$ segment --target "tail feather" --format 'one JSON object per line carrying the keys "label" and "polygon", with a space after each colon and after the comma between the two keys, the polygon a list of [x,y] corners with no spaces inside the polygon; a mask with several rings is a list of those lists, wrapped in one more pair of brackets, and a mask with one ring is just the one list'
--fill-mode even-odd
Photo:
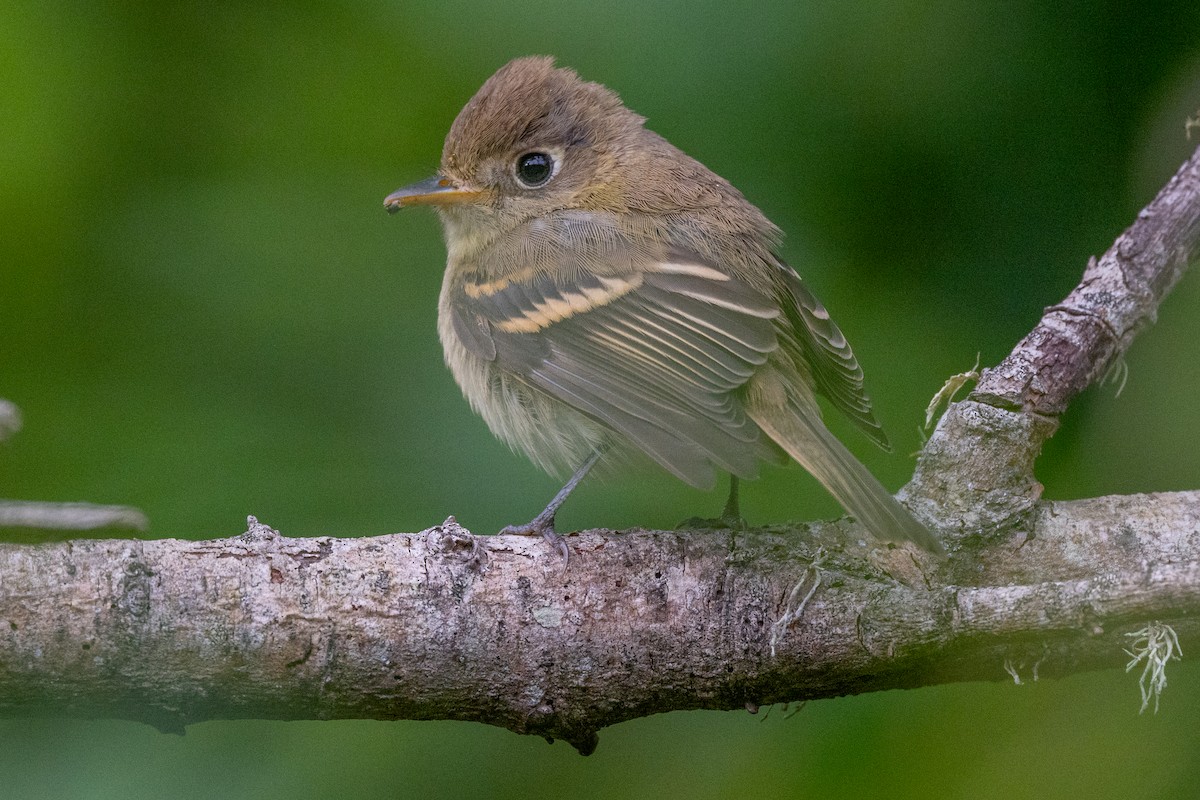
{"label": "tail feather", "polygon": [[942,546],[922,524],[915,519],[841,443],[824,425],[814,412],[798,409],[792,400],[784,407],[750,407],[746,410],[763,431],[816,478],[841,504],[846,510],[880,539],[886,541],[909,540],[934,553],[944,554]]}

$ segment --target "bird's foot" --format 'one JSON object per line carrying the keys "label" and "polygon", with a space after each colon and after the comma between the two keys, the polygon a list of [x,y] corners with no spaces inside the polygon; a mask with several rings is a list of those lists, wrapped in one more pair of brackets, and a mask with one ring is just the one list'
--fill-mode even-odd
{"label": "bird's foot", "polygon": [[554,516],[548,516],[540,515],[528,523],[517,525],[509,525],[499,531],[500,535],[511,534],[515,535],[532,536],[540,535],[552,547],[559,553],[565,569],[569,560],[569,548],[565,538],[554,529]]}
{"label": "bird's foot", "polygon": [[728,515],[723,513],[721,516],[708,518],[700,517],[689,517],[676,525],[676,529],[722,530],[745,531],[749,526],[745,519],[738,514]]}

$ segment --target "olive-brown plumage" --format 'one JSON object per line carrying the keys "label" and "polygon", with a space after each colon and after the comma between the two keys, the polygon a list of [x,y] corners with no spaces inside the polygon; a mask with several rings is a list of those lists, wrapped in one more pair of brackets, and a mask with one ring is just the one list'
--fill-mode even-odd
{"label": "olive-brown plumage", "polygon": [[814,395],[820,392],[881,447],[887,444],[863,390],[862,372],[844,336],[792,269],[777,257],[778,230],[729,183],[655,134],[608,89],[555,66],[550,58],[522,58],[501,68],[462,109],[446,139],[439,176],[388,196],[389,210],[416,204],[436,205],[446,230],[448,260],[439,305],[439,329],[446,360],[469,402],[498,436],[553,474],[577,473],[548,509],[521,531],[552,534],[554,511],[594,462],[640,451],[692,486],[710,487],[719,469],[744,478],[756,477],[759,462],[795,458],[876,536],[885,540],[906,539],[940,552],[937,542],[824,427]]}

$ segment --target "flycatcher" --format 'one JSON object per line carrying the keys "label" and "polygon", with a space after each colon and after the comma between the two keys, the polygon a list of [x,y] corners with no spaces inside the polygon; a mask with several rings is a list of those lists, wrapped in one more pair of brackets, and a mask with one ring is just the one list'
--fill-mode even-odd
{"label": "flycatcher", "polygon": [[822,394],[877,444],[888,447],[864,390],[862,371],[842,333],[799,277],[777,254],[780,231],[731,184],[654,133],[609,89],[554,66],[551,57],[515,59],[495,73],[461,111],[446,137],[439,174],[387,196],[388,211],[414,205],[435,205],[445,229],[449,257],[440,296],[438,328],[447,363],[472,408],[482,416],[494,434],[554,475],[575,473],[546,509],[529,523],[504,531],[543,535],[566,555],[565,543],[554,530],[555,511],[593,465],[639,451],[693,487],[712,488],[718,469],[740,478],[757,478],[759,463],[795,459],[819,480],[849,513],[881,540],[909,540],[938,553],[942,547],[824,426],[815,395]]}

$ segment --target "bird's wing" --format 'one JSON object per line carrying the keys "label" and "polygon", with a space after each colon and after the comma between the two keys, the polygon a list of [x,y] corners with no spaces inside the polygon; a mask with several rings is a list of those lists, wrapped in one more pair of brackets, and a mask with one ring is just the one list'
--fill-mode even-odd
{"label": "bird's wing", "polygon": [[817,391],[827,398],[874,442],[885,450],[890,450],[890,444],[880,424],[873,414],[870,401],[865,392],[863,372],[846,339],[827,311],[790,267],[780,263],[781,284],[786,297],[780,304],[796,334],[796,343],[801,355],[810,368]]}
{"label": "bird's wing", "polygon": [[620,274],[600,275],[581,269],[561,269],[552,274],[525,272],[515,278],[485,281],[468,278],[456,286],[449,305],[455,332],[469,350],[619,432],[678,477],[695,486],[712,486],[715,465],[743,477],[756,476],[759,459],[779,461],[780,453],[745,413],[736,392],[777,347],[775,320],[781,313],[775,300],[696,258],[673,257],[669,260],[642,259]]}

